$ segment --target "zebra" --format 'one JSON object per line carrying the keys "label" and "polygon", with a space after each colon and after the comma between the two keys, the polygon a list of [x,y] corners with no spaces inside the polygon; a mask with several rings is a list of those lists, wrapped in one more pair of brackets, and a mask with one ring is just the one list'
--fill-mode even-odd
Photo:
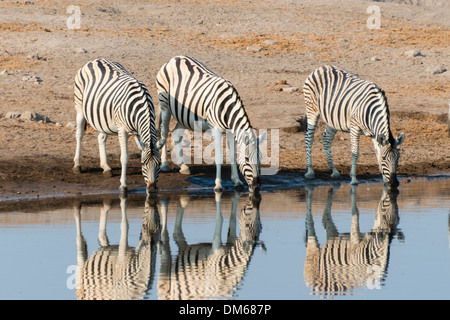
{"label": "zebra", "polygon": [[331,209],[334,198],[339,185],[335,184],[328,190],[326,205],[322,218],[323,227],[326,231],[326,242],[321,248],[315,232],[313,217],[311,211],[311,204],[314,187],[306,186],[307,215],[305,220],[306,230],[306,253],[304,275],[307,286],[312,287],[315,293],[325,295],[343,295],[356,288],[366,285],[379,285],[386,275],[388,265],[390,244],[395,235],[400,241],[404,238],[403,233],[397,228],[400,219],[398,212],[397,200],[398,192],[384,187],[376,212],[373,225],[369,233],[360,233],[359,222],[359,212],[356,201],[356,186],[351,187],[352,216],[350,233],[339,233],[332,219]]}
{"label": "zebra", "polygon": [[[236,215],[241,192],[235,191],[232,200],[231,212],[229,220],[229,228],[226,243],[222,243],[221,237],[222,233],[223,218],[221,208],[222,192],[215,192],[216,210],[215,228],[212,242],[206,243],[188,244],[182,229],[182,221],[186,206],[186,201],[179,201],[173,234],[178,250],[176,255],[172,257],[168,233],[163,222],[162,227],[161,245],[160,272],[158,279],[158,298],[167,300],[218,299],[232,297],[239,288],[257,245],[265,249],[264,244],[258,240],[262,228],[259,210],[261,199],[260,194],[251,194],[248,199],[239,216]],[[167,202],[161,209],[162,221],[167,214]],[[239,221],[240,233],[238,236],[236,231],[237,217]]]}
{"label": "zebra", "polygon": [[184,161],[181,143],[184,129],[205,131],[211,129],[214,142],[216,170],[215,191],[222,191],[221,174],[221,167],[223,162],[222,139],[222,134],[227,132],[227,141],[230,151],[231,167],[232,171],[231,178],[237,188],[243,185],[239,178],[236,163],[236,143],[241,147],[245,148],[245,152],[241,152],[239,159],[239,168],[247,183],[251,192],[257,191],[260,186],[260,158],[259,143],[265,139],[265,133],[258,137],[251,125],[238,92],[230,82],[220,77],[207,68],[204,64],[192,58],[184,56],[175,56],[158,71],[156,82],[161,112],[159,122],[161,137],[160,143],[162,147],[162,160],[161,171],[168,171],[167,148],[164,144],[168,138],[169,122],[172,115],[177,122],[176,127],[172,134],[178,164],[182,174],[191,174]]}
{"label": "zebra", "polygon": [[315,178],[311,160],[311,149],[314,139],[314,133],[320,115],[327,124],[322,140],[328,167],[332,172],[331,177],[335,179],[340,178],[340,174],[334,165],[331,150],[331,144],[337,131],[350,132],[352,158],[351,173],[351,185],[359,184],[356,178],[356,165],[359,154],[359,140],[361,134],[371,137],[375,149],[379,167],[384,183],[392,187],[397,187],[399,183],[396,174],[400,155],[397,147],[403,142],[405,136],[402,132],[397,138],[393,137],[390,127],[390,115],[385,92],[374,83],[366,81],[351,73],[337,67],[326,65],[315,70],[306,79],[303,90],[306,107],[307,127],[306,137],[307,171],[304,178],[311,179]]}
{"label": "zebra", "polygon": [[120,227],[120,239],[117,245],[110,244],[106,230],[108,214],[113,207],[112,200],[105,200],[100,210],[98,237],[100,248],[89,256],[87,244],[82,231],[81,215],[82,203],[77,200],[73,205],[76,228],[77,258],[77,265],[75,275],[75,293],[78,300],[133,300],[145,298],[152,286],[156,269],[157,245],[160,239],[160,227],[159,212],[156,204],[155,197],[147,197],[145,201],[145,209],[142,219],[141,236],[135,248],[129,246],[128,239],[127,197],[120,195],[121,222]]}
{"label": "zebra", "polygon": [[86,127],[86,121],[97,131],[100,157],[100,164],[106,176],[111,176],[111,169],[107,163],[106,148],[106,142],[108,135],[118,135],[121,149],[121,161],[122,169],[120,181],[120,192],[125,194],[127,190],[126,177],[126,170],[128,158],[127,142],[129,135],[135,135],[135,140],[141,151],[142,172],[147,188],[147,192],[156,192],[156,186],[159,176],[160,157],[155,124],[155,112],[151,97],[145,85],[137,79],[120,64],[106,59],[96,59],[85,64],[76,74],[74,84],[74,92],[76,115],[76,150],[73,169],[74,173],[80,173],[80,159],[81,143]]}

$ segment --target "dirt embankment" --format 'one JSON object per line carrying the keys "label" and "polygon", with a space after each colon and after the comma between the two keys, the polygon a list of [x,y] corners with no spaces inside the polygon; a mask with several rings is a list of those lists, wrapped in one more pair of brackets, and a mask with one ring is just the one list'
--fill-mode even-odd
{"label": "dirt embankment", "polygon": [[[173,56],[183,54],[193,56],[208,65],[212,70],[233,82],[242,98],[253,125],[261,129],[279,129],[279,174],[293,177],[303,175],[305,170],[305,133],[297,130],[297,119],[304,115],[304,103],[301,89],[307,75],[322,64],[336,64],[376,83],[386,91],[391,111],[391,125],[394,135],[404,132],[407,136],[401,148],[399,175],[407,176],[448,173],[450,164],[448,118],[450,83],[450,67],[450,23],[447,19],[450,7],[447,2],[429,4],[410,5],[399,2],[375,3],[380,9],[381,29],[369,29],[367,8],[374,3],[360,0],[336,1],[242,1],[220,0],[205,3],[197,1],[114,1],[110,2],[84,1],[77,3],[81,13],[80,29],[69,29],[66,22],[72,13],[67,10],[73,3],[47,0],[43,1],[0,1],[0,198],[29,197],[57,194],[74,194],[118,190],[120,170],[118,141],[116,137],[109,138],[107,148],[114,177],[104,178],[99,167],[96,133],[89,129],[83,141],[83,174],[74,176],[71,169],[75,145],[73,94],[73,78],[76,71],[89,60],[102,57],[118,61],[148,86],[152,97],[156,98],[154,79],[159,68]],[[350,169],[350,142],[347,134],[337,133],[333,147],[336,165],[347,179]],[[358,176],[378,177],[378,168],[370,139],[362,137]],[[322,125],[318,130],[313,148],[313,162],[319,178],[328,179],[325,159],[321,142]],[[138,149],[130,142],[129,189],[143,187],[139,164]],[[192,186],[192,179],[174,172],[160,175],[160,189],[174,189]],[[197,165],[192,168],[193,177],[214,177],[215,166]],[[225,168],[223,178],[229,179],[229,168]]]}

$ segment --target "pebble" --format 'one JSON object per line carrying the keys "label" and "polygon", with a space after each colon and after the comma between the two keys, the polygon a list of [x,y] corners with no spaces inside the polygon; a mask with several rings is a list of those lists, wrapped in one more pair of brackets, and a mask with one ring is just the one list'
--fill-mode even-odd
{"label": "pebble", "polygon": [[373,56],[371,59],[371,61],[375,62],[376,61],[380,61],[380,58],[376,57],[377,56]]}
{"label": "pebble", "polygon": [[86,49],[82,48],[77,48],[72,52],[81,54],[83,53],[87,53],[88,51]]}
{"label": "pebble", "polygon": [[34,60],[43,60],[43,58],[41,55],[40,57],[38,53],[30,53],[29,55],[28,53],[27,59]]}
{"label": "pebble", "polygon": [[435,75],[436,74],[441,74],[447,71],[447,69],[442,66],[431,66],[425,69],[427,73]]}
{"label": "pebble", "polygon": [[6,114],[6,118],[15,119],[21,119],[19,120],[38,122],[47,123],[51,122],[50,118],[46,116],[33,111],[28,111],[22,112],[24,113],[13,111],[11,111]]}
{"label": "pebble", "polygon": [[299,91],[299,88],[297,87],[284,87],[286,88],[282,88],[283,93],[284,92],[288,92],[291,93]]}
{"label": "pebble", "polygon": [[68,122],[66,125],[66,128],[75,129],[76,127],[76,122],[74,121],[70,121],[72,122]]}
{"label": "pebble", "polygon": [[15,119],[19,118],[21,115],[21,113],[12,111],[11,111],[6,114],[6,118]]}
{"label": "pebble", "polygon": [[278,44],[278,42],[274,40],[265,40],[263,43],[266,45],[274,45]]}
{"label": "pebble", "polygon": [[403,54],[408,57],[412,57],[423,56],[423,54],[418,50],[407,50],[409,51],[405,51]]}
{"label": "pebble", "polygon": [[7,76],[13,74],[11,73],[10,73],[6,70],[4,70],[0,72],[0,76]]}
{"label": "pebble", "polygon": [[27,75],[22,77],[22,81],[27,81],[34,82],[36,84],[40,84],[40,82],[44,81],[39,77],[31,75]]}
{"label": "pebble", "polygon": [[263,48],[261,47],[254,46],[250,46],[246,48],[247,51],[254,52],[259,52],[263,50]]}

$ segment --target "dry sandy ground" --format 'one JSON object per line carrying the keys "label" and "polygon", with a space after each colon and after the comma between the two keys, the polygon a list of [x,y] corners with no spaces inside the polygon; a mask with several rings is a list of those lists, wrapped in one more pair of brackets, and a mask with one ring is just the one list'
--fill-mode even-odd
{"label": "dry sandy ground", "polygon": [[[71,170],[75,144],[75,130],[69,125],[76,118],[73,103],[73,79],[77,70],[90,60],[103,57],[118,61],[149,87],[152,98],[156,99],[155,76],[161,66],[175,55],[188,55],[196,58],[233,83],[242,97],[253,126],[262,129],[279,129],[279,177],[299,177],[305,173],[305,133],[298,129],[298,120],[305,112],[301,89],[306,78],[315,68],[325,64],[335,64],[376,83],[386,91],[391,111],[391,125],[394,136],[404,131],[406,139],[402,146],[398,173],[406,177],[432,174],[449,173],[450,156],[447,118],[450,101],[450,71],[433,74],[439,67],[450,69],[450,3],[446,0],[377,2],[359,0],[245,1],[228,0],[206,1],[94,1],[0,1],[0,199],[58,194],[73,194],[116,191],[119,185],[120,165],[117,137],[108,139],[108,155],[115,174],[110,178],[104,178],[99,167],[96,133],[91,129],[84,138],[82,164],[84,171],[81,175],[74,175]],[[379,176],[375,157],[370,139],[362,136],[358,175],[369,178]],[[350,167],[349,135],[338,133],[333,148],[336,165],[347,181]],[[129,189],[141,188],[144,184],[140,173],[138,148],[130,142]],[[163,190],[193,187],[193,181],[174,171],[160,176],[159,188]],[[322,125],[316,133],[316,141],[313,148],[313,160],[318,178],[329,179],[321,142]],[[367,8],[373,4],[380,8],[381,29],[369,29]],[[80,29],[69,29],[66,24],[73,12],[67,9],[75,3],[81,11]],[[192,168],[192,177],[212,177],[215,166],[197,165]],[[30,121],[30,111],[45,116],[43,121]],[[417,49],[422,54],[411,58],[403,53]],[[282,87],[301,88],[291,93]],[[229,168],[225,168],[224,179],[229,179]],[[11,117],[11,113],[22,114],[20,118]]]}

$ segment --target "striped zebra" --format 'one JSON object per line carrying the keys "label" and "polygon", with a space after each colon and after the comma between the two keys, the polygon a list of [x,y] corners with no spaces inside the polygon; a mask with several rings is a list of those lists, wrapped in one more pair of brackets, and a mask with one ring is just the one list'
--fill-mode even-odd
{"label": "striped zebra", "polygon": [[[191,174],[184,161],[181,143],[184,129],[205,131],[211,129],[214,142],[216,170],[215,188],[216,192],[222,190],[221,177],[221,167],[223,162],[222,139],[222,134],[227,132],[227,141],[230,152],[230,157],[232,164],[232,174],[231,178],[237,188],[243,185],[239,178],[236,163],[236,143],[246,151],[240,153],[239,168],[247,183],[251,192],[258,190],[260,185],[260,159],[259,144],[265,138],[265,134],[258,138],[251,125],[238,93],[231,83],[212,72],[202,63],[192,58],[183,56],[178,56],[173,58],[161,68],[157,76],[157,88],[161,111],[159,124],[162,138],[160,144],[164,144],[168,136],[169,122],[172,115],[177,122],[176,127],[172,134],[177,161],[180,168],[180,172],[184,174]],[[161,171],[169,171],[167,157],[167,147],[163,145]]]}
{"label": "striped zebra", "polygon": [[112,201],[104,201],[103,206],[100,211],[98,238],[100,245],[99,249],[88,256],[88,248],[82,232],[81,213],[82,206],[80,202],[74,203],[74,216],[76,224],[77,260],[77,266],[75,276],[75,293],[78,300],[128,300],[143,299],[152,286],[155,272],[157,252],[157,243],[159,239],[160,228],[159,213],[153,196],[146,199],[145,209],[142,219],[141,235],[136,247],[129,246],[128,239],[129,228],[127,214],[127,198],[120,196],[121,217],[120,230],[120,239],[117,245],[110,244],[106,230],[108,214],[112,207]]}
{"label": "striped zebra", "polygon": [[312,287],[315,294],[328,295],[344,295],[359,287],[370,285],[380,285],[386,274],[388,265],[390,244],[395,234],[399,240],[404,237],[397,227],[399,220],[397,201],[397,192],[384,188],[376,213],[373,225],[369,233],[361,233],[359,225],[359,212],[356,202],[356,186],[352,186],[351,196],[352,208],[351,233],[339,233],[332,219],[331,210],[335,194],[339,187],[334,185],[329,190],[325,209],[322,218],[323,227],[326,231],[326,242],[321,248],[314,227],[314,222],[311,210],[313,187],[307,187],[307,214],[305,222],[306,228],[306,238],[307,242],[304,275],[307,286]]}
{"label": "striped zebra", "polygon": [[331,178],[339,178],[340,174],[334,165],[331,150],[331,144],[337,131],[350,132],[352,159],[351,174],[351,185],[357,184],[356,173],[356,165],[359,154],[359,139],[362,134],[371,137],[374,145],[380,170],[385,184],[395,187],[399,185],[396,174],[398,165],[399,155],[398,147],[403,141],[406,136],[402,133],[395,139],[391,133],[389,110],[385,93],[374,83],[365,81],[353,74],[333,66],[324,66],[317,69],[306,79],[303,91],[305,100],[307,121],[308,126],[306,134],[307,168],[306,179],[314,179],[314,174],[311,161],[311,149],[314,139],[314,133],[320,115],[327,125],[322,139],[328,167],[332,172]]}
{"label": "striped zebra", "polygon": [[[170,240],[166,229],[161,244],[161,258],[160,273],[158,279],[158,295],[160,299],[171,300],[218,299],[233,297],[241,284],[255,249],[259,242],[259,235],[262,229],[259,212],[259,205],[262,198],[257,194],[251,195],[238,217],[236,215],[240,193],[235,191],[229,221],[229,228],[226,243],[222,243],[221,236],[223,221],[221,206],[222,193],[216,191],[216,208],[217,212],[215,229],[212,242],[208,243],[188,244],[182,229],[182,221],[185,207],[181,203],[178,207],[173,236],[178,249],[176,255],[172,257],[170,247]],[[237,236],[236,227],[237,217],[239,221],[240,233]]]}
{"label": "striped zebra", "polygon": [[127,192],[126,171],[128,160],[127,140],[130,135],[135,135],[136,142],[141,150],[142,173],[146,183],[148,192],[155,191],[159,175],[160,158],[157,141],[154,106],[150,95],[145,85],[139,81],[120,64],[104,59],[98,59],[89,62],[77,72],[74,83],[74,91],[76,115],[76,139],[77,143],[73,169],[75,173],[80,173],[80,159],[81,143],[86,127],[86,121],[97,131],[100,157],[100,164],[107,176],[111,176],[111,169],[108,165],[106,153],[106,142],[108,135],[118,135],[121,149],[121,161],[122,169],[120,183],[120,192]]}

